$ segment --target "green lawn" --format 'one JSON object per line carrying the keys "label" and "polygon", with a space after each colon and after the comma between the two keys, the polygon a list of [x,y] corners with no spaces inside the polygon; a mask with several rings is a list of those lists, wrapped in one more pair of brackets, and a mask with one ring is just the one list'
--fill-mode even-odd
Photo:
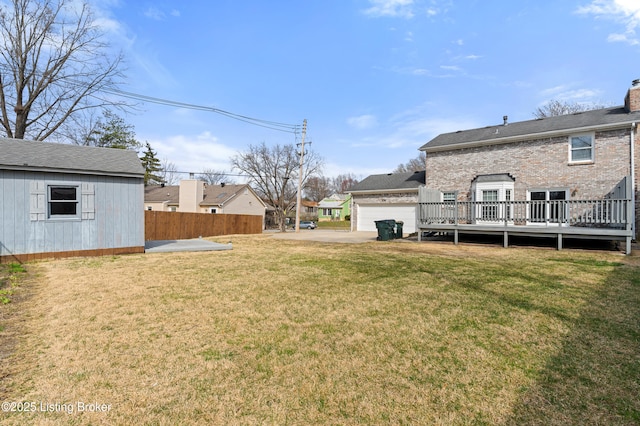
{"label": "green lawn", "polygon": [[90,401],[111,405],[107,413],[2,413],[4,424],[341,424],[632,425],[640,422],[640,261],[611,252],[563,251],[398,241],[357,244],[333,244],[277,240],[265,235],[231,237],[234,249],[225,252],[158,254],[50,261],[27,266],[31,277],[16,289],[29,294],[9,310],[3,307],[1,340],[12,339],[14,350],[0,366],[0,400],[72,404]]}
{"label": "green lawn", "polygon": [[316,222],[318,226],[318,229],[329,229],[350,230],[351,228],[351,222],[349,221],[318,221],[320,222]]}

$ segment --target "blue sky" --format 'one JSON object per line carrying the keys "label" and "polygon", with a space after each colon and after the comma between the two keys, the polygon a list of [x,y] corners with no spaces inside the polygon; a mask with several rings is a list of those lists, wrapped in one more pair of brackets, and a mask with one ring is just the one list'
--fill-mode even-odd
{"label": "blue sky", "polygon": [[[533,110],[551,100],[620,105],[632,80],[640,77],[640,0],[523,0],[508,2],[493,0],[274,0],[151,1],[93,0],[92,4],[113,45],[123,50],[128,65],[126,85],[121,88],[132,93],[217,108],[255,118],[295,125],[308,120],[307,140],[312,140],[311,148],[325,158],[325,176],[350,172],[362,177],[376,173],[386,173],[419,154],[418,148],[440,133],[498,124],[506,114],[511,122],[532,119]],[[179,170],[197,172],[205,168],[230,170],[229,158],[253,144],[288,144],[298,142],[295,135],[254,126],[215,113],[142,103],[139,111],[124,118],[135,127],[138,140],[150,142],[160,157],[176,164]]]}

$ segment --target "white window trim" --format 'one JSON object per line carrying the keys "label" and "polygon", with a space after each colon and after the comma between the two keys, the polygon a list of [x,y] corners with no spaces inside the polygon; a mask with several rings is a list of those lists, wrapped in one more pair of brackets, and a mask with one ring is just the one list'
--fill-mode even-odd
{"label": "white window trim", "polygon": [[[595,162],[595,135],[594,131],[589,133],[572,134],[568,138],[568,156],[569,164],[574,165],[587,164],[591,164]],[[589,136],[591,139],[591,154],[590,159],[584,160],[572,160],[572,155],[573,151],[572,144],[572,138],[579,137],[581,136]],[[581,149],[586,149],[585,147]]]}
{"label": "white window trim", "polygon": [[[565,200],[570,200],[571,192],[568,188],[557,188],[553,187],[551,188],[532,188],[527,190],[526,197],[526,201],[531,201],[531,192],[545,192],[545,201],[549,202],[549,192],[565,192]],[[550,221],[549,205],[547,204],[545,207],[545,221],[531,221],[529,208],[526,213],[527,217],[527,225],[542,226],[546,226],[550,225],[557,226],[568,226],[568,223],[562,222],[556,222]],[[567,211],[564,212],[564,217],[568,219],[568,205],[567,207]]]}
{"label": "white window trim", "polygon": [[[81,220],[82,206],[81,186],[79,182],[48,182],[46,185],[46,198],[47,220]],[[76,205],[76,214],[51,214],[51,204],[57,202],[51,199],[51,192],[52,188],[75,188],[76,192],[76,199],[73,201]]]}
{"label": "white window trim", "polygon": [[[441,194],[441,202],[455,202],[457,199],[457,191],[442,191]],[[445,199],[445,194],[451,195],[453,196],[452,199]]]}
{"label": "white window trim", "polygon": [[[477,202],[483,202],[483,191],[497,191],[498,197],[497,201],[502,202],[506,201],[506,191],[509,190],[513,201],[515,182],[511,181],[497,182],[482,182],[474,184],[473,200]],[[497,216],[503,220],[496,220],[498,221],[488,220],[482,220],[482,205],[480,203],[476,207],[477,210],[475,215],[478,219],[477,222],[485,224],[504,224],[504,204],[498,206]],[[508,223],[512,221],[513,212],[508,209],[506,210],[509,214]]]}

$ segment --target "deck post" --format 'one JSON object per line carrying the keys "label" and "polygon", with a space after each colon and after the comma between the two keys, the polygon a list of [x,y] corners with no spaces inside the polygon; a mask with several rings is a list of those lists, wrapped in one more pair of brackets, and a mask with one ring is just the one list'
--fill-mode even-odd
{"label": "deck post", "polygon": [[458,225],[459,221],[458,216],[458,205],[457,194],[456,192],[456,197],[454,201],[454,224],[457,225]]}
{"label": "deck post", "polygon": [[458,243],[458,231],[456,228],[454,231],[454,244],[457,245]]}
{"label": "deck post", "polygon": [[504,231],[503,238],[503,244],[504,248],[508,248],[508,231]]}
{"label": "deck post", "polygon": [[626,255],[630,255],[632,250],[631,247],[632,237],[628,236],[627,238],[626,236],[626,248],[625,253]]}
{"label": "deck post", "polygon": [[559,233],[558,235],[557,248],[558,251],[562,250],[563,242],[563,235]]}

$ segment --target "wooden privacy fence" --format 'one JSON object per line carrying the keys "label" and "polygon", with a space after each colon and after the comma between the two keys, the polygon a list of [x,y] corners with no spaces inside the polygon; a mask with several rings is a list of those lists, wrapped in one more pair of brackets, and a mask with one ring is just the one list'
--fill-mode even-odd
{"label": "wooden privacy fence", "polygon": [[261,234],[263,229],[263,216],[253,215],[219,214],[190,213],[153,211],[146,210],[145,215],[145,241],[164,240],[172,240],[235,234]]}

